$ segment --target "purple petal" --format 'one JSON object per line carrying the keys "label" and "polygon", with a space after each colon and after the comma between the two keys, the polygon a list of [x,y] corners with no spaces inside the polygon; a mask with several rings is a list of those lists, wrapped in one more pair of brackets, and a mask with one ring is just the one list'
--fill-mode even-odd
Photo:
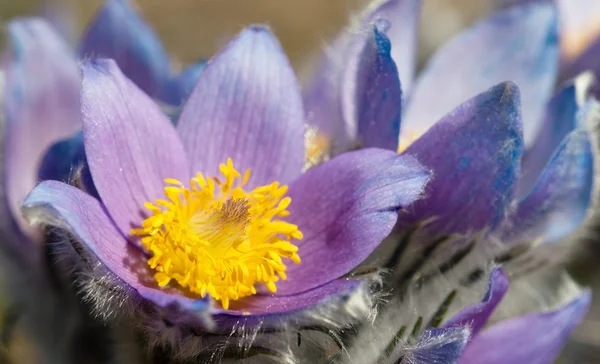
{"label": "purple petal", "polygon": [[311,169],[290,185],[288,195],[291,199],[289,221],[297,225],[304,235],[303,239],[297,242],[302,263],[288,265],[288,280],[277,282],[278,294],[290,294],[305,291],[333,280],[349,272],[365,259],[391,231],[397,219],[398,210],[409,206],[421,193],[430,175],[413,158],[400,156],[391,151],[375,149],[364,149],[360,151],[345,153],[323,164]]}
{"label": "purple petal", "polygon": [[438,234],[457,233],[480,230],[486,227],[493,227],[503,219],[506,208],[512,199],[519,172],[519,162],[523,150],[519,101],[519,90],[512,82],[500,84],[464,103],[437,123],[424,135],[413,143],[405,152],[414,156],[425,166],[433,171],[433,178],[426,188],[425,198],[416,202],[410,210],[410,214],[403,215],[402,222],[410,225],[434,218],[436,219],[427,227]]}
{"label": "purple petal", "polygon": [[193,172],[199,171],[209,176],[218,174],[220,164],[231,158],[239,170],[253,169],[249,185],[254,186],[269,184],[276,180],[287,184],[300,174],[304,161],[304,114],[298,86],[293,71],[278,42],[267,28],[255,26],[246,29],[219,54],[209,61],[195,89],[184,107],[178,125],[178,130],[189,157]]}
{"label": "purple petal", "polygon": [[522,162],[522,172],[519,180],[517,194],[518,197],[523,197],[528,194],[539,177],[541,172],[548,163],[554,152],[563,140],[566,135],[576,127],[576,115],[579,108],[577,100],[577,89],[575,83],[563,87],[552,99],[548,105],[542,126],[535,140],[529,149],[525,151]]}
{"label": "purple petal", "polygon": [[161,100],[168,104],[178,106],[184,103],[192,92],[202,72],[208,63],[204,61],[200,61],[184,69],[177,77],[170,80],[167,87],[163,89],[163,93],[160,97]]}
{"label": "purple petal", "polygon": [[540,4],[517,7],[498,13],[463,32],[439,50],[429,63],[418,81],[403,118],[403,130],[419,134],[425,131],[445,114],[469,98],[500,82],[514,81],[522,91],[525,146],[529,146],[533,141],[539,129],[545,106],[551,96],[555,84],[558,61],[557,18],[555,8],[551,5]]}
{"label": "purple petal", "polygon": [[82,131],[78,131],[73,137],[57,143],[52,146],[48,151],[40,164],[39,173],[39,181],[50,180],[62,181],[69,184],[74,185],[91,195],[100,198],[93,183],[86,157]]}
{"label": "purple petal", "polygon": [[576,129],[567,136],[542,174],[531,193],[522,201],[518,205],[516,210],[508,218],[508,222],[501,232],[504,242],[510,242],[541,238],[546,242],[556,242],[573,231],[584,219],[591,201],[591,194],[594,174],[593,165],[593,157],[588,132],[584,129]]}
{"label": "purple petal", "polygon": [[550,3],[557,3],[560,17],[561,35],[561,46],[564,58],[567,59],[581,52],[583,47],[592,39],[600,33],[600,27],[598,21],[600,14],[600,2],[593,0],[493,0],[496,9],[505,8],[516,5],[521,5],[531,3],[539,3],[543,2]]}
{"label": "purple petal", "polygon": [[448,328],[431,328],[423,332],[416,340],[416,347],[407,355],[410,363],[453,364],[458,363],[471,335],[469,328],[465,327],[456,326]]}
{"label": "purple petal", "polygon": [[374,25],[373,30],[361,54],[356,77],[356,99],[354,103],[356,110],[355,120],[350,123],[358,125],[358,134],[363,147],[377,147],[396,151],[398,147],[398,137],[400,130],[400,117],[402,96],[398,72],[390,53],[391,46],[388,37]]}
{"label": "purple petal", "polygon": [[355,135],[350,135],[350,128],[345,125],[341,110],[341,81],[345,68],[346,62],[355,59],[360,52],[360,48],[354,52],[352,58],[347,54],[349,50],[348,45],[353,38],[351,33],[345,32],[340,34],[326,52],[324,58],[318,65],[314,76],[303,89],[303,101],[306,113],[307,123],[312,126],[331,139],[334,148],[343,150]]}
{"label": "purple petal", "polygon": [[591,300],[591,295],[590,291],[585,291],[578,297],[564,306],[554,311],[531,314],[500,322],[483,331],[472,340],[461,359],[460,364],[478,364],[482,363],[491,364],[545,364],[553,362],[561,351],[574,327],[580,322],[587,311]]}
{"label": "purple petal", "polygon": [[385,32],[391,43],[391,57],[397,66],[399,77],[405,88],[411,85],[415,69],[417,32],[420,4],[420,0],[385,0],[376,3],[365,11],[358,26],[360,29],[349,29],[339,35],[328,50],[324,59],[317,69],[316,75],[309,84],[304,93],[304,102],[307,114],[307,122],[329,137],[335,153],[344,151],[353,145],[357,130],[355,102],[357,98],[357,76],[359,69],[360,57],[366,42],[372,35],[371,30],[374,23],[387,23]]}
{"label": "purple petal", "polygon": [[[340,92],[342,117],[347,130],[348,144],[338,143],[337,147],[342,149],[333,152],[339,152],[353,147],[359,137],[358,143],[368,147],[382,147],[396,150],[398,139],[402,98],[400,87],[399,70],[392,56],[398,56],[404,71],[412,81],[414,70],[416,31],[416,23],[418,19],[419,2],[414,0],[394,0],[380,2],[367,9],[357,33],[349,38],[344,61]],[[387,37],[388,30],[396,38],[392,39]],[[398,40],[398,44],[390,42]],[[404,20],[407,24],[400,24]]]}
{"label": "purple petal", "polygon": [[89,26],[79,45],[79,52],[82,58],[111,58],[115,60],[125,75],[150,96],[155,97],[161,92],[161,88],[165,86],[170,74],[168,57],[158,37],[133,8],[128,0],[107,0],[104,5]]}
{"label": "purple petal", "polygon": [[361,287],[361,282],[352,280],[334,280],[319,287],[296,294],[288,295],[283,295],[259,294],[247,297],[240,300],[231,302],[229,310],[217,310],[216,313],[222,315],[223,317],[228,316],[239,319],[239,316],[260,316],[264,318],[268,316],[287,315],[292,314],[315,305],[324,304],[332,300],[347,300],[351,294]]}
{"label": "purple petal", "polygon": [[173,303],[178,303],[189,309],[203,310],[208,308],[208,300],[198,300],[179,295],[166,293],[158,288],[154,279],[147,269],[146,257],[140,250],[130,244],[113,223],[111,219],[107,214],[101,202],[76,188],[60,182],[52,181],[45,181],[40,184],[32,191],[23,204],[24,214],[31,224],[43,223],[66,230],[73,234],[83,245],[87,249],[97,257],[101,263],[121,280],[136,291],[143,297],[161,306],[166,307]]}
{"label": "purple petal", "polygon": [[490,274],[488,289],[486,294],[481,302],[464,308],[445,323],[443,327],[462,326],[471,326],[471,335],[476,335],[486,323],[504,296],[508,289],[509,283],[508,278],[505,274],[502,268],[497,267]]}
{"label": "purple petal", "polygon": [[419,19],[421,4],[421,0],[385,0],[379,2],[367,10],[367,18],[369,22],[373,22],[383,18],[389,22],[389,27],[385,32],[391,43],[391,56],[397,66],[400,80],[405,90],[410,90],[414,76],[416,67],[417,46]]}
{"label": "purple petal", "polygon": [[121,73],[113,60],[99,60],[83,64],[82,110],[85,151],[94,183],[103,202],[115,223],[124,235],[129,236],[130,229],[139,225],[143,217],[144,203],[164,197],[164,178],[175,178],[186,184],[190,177],[185,151],[171,122],[154,102]]}
{"label": "purple petal", "polygon": [[[20,217],[20,204],[27,194],[36,184],[38,177],[38,167],[47,149],[56,142],[70,136],[81,127],[79,108],[80,78],[76,61],[70,50],[50,24],[41,19],[31,18],[11,21],[8,26],[10,45],[7,64],[5,64],[6,80],[4,91],[6,114],[5,159],[6,197],[14,217]],[[21,218],[16,219],[23,229],[27,229],[27,225]]]}

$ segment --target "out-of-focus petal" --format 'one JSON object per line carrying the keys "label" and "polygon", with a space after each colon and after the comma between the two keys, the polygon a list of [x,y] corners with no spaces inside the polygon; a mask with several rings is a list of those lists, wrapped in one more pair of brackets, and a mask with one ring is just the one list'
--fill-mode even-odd
{"label": "out-of-focus petal", "polygon": [[178,106],[183,104],[187,99],[193,90],[202,72],[206,66],[207,62],[201,61],[187,67],[175,78],[169,80],[167,87],[162,90],[162,94],[158,97],[167,104]]}
{"label": "out-of-focus petal", "polygon": [[593,166],[593,156],[588,133],[585,129],[581,128],[570,133],[557,150],[552,160],[542,173],[539,180],[530,194],[518,204],[517,209],[509,217],[506,224],[502,229],[502,240],[508,243],[518,240],[524,240],[542,238],[544,242],[556,242],[574,230],[584,219],[590,204],[594,173]]}
{"label": "out-of-focus petal", "polygon": [[391,57],[389,39],[377,26],[373,26],[372,33],[369,37],[361,54],[356,79],[356,91],[354,105],[355,115],[350,115],[355,119],[349,123],[357,125],[359,141],[363,147],[377,147],[396,151],[398,146],[398,137],[400,130],[401,107],[402,97],[400,82],[396,66]]}
{"label": "out-of-focus petal", "polygon": [[359,151],[345,153],[325,163],[309,170],[289,186],[288,196],[293,200],[289,207],[290,215],[287,219],[298,226],[305,237],[296,243],[302,263],[288,265],[287,280],[277,282],[278,294],[290,294],[304,291],[321,285],[347,273],[365,259],[391,231],[395,224],[399,210],[412,204],[420,195],[430,175],[413,157],[398,156],[395,152],[376,149],[364,149]]}
{"label": "out-of-focus petal", "polygon": [[383,21],[387,24],[385,32],[391,43],[391,57],[396,64],[401,83],[407,87],[411,86],[415,68],[417,30],[421,0],[384,0],[372,2],[362,15],[356,28],[349,29],[340,34],[326,51],[325,58],[318,67],[315,76],[305,89],[304,102],[307,114],[307,122],[326,135],[330,140],[333,152],[336,154],[352,147],[357,132],[355,104],[356,100],[357,74],[359,70],[360,57],[366,42],[372,35],[371,31],[373,24]]}
{"label": "out-of-focus petal", "polygon": [[548,105],[540,131],[529,149],[525,151],[522,162],[522,172],[518,184],[517,195],[518,199],[528,194],[539,177],[541,172],[548,163],[557,147],[558,147],[566,135],[572,131],[577,125],[576,118],[579,107],[577,97],[577,91],[575,83],[572,83],[559,90],[557,94],[552,98]]}
{"label": "out-of-focus petal", "polygon": [[329,301],[342,299],[347,300],[352,293],[361,286],[361,282],[352,280],[334,280],[324,285],[298,294],[286,295],[259,294],[247,297],[240,300],[231,302],[229,310],[215,311],[218,314],[235,317],[252,315],[255,316],[270,316],[294,314],[303,309],[320,304],[325,304]]}
{"label": "out-of-focus petal", "polygon": [[167,306],[173,303],[177,303],[191,309],[202,310],[209,308],[208,300],[198,300],[189,298],[182,295],[169,294],[158,288],[154,279],[148,272],[145,254],[140,250],[129,243],[126,238],[122,235],[107,214],[101,202],[76,188],[58,181],[45,181],[40,184],[32,191],[23,204],[23,213],[31,224],[45,224],[63,229],[73,234],[88,252],[93,254],[109,270],[119,279],[137,292],[143,297],[161,306]]}
{"label": "out-of-focus petal", "polygon": [[49,23],[41,19],[31,18],[12,21],[8,26],[10,45],[8,56],[8,61],[5,65],[6,75],[5,92],[6,129],[5,142],[5,159],[6,197],[12,212],[23,229],[27,231],[27,225],[20,217],[20,204],[27,194],[36,184],[38,177],[38,166],[48,148],[56,142],[70,136],[81,127],[79,102],[80,80],[76,59],[68,47]]}
{"label": "out-of-focus petal", "polygon": [[155,103],[135,85],[123,75],[113,60],[98,60],[83,64],[82,115],[85,150],[94,183],[103,202],[115,223],[124,235],[128,236],[131,229],[140,225],[145,212],[144,203],[164,197],[164,178],[175,178],[186,184],[190,177],[189,168],[184,149],[172,124]]}
{"label": "out-of-focus petal", "polygon": [[385,32],[391,43],[391,55],[398,69],[398,73],[404,90],[409,91],[411,87],[415,72],[416,65],[418,30],[421,5],[421,0],[380,0],[372,2],[370,6],[366,11],[365,17],[369,22],[373,22],[383,18],[389,22],[389,27]]}
{"label": "out-of-focus petal", "polygon": [[439,121],[424,135],[413,143],[405,152],[416,157],[419,162],[433,171],[432,181],[426,187],[425,198],[417,201],[407,214],[402,214],[401,223],[410,225],[435,218],[427,227],[437,234],[459,233],[479,230],[488,227],[493,227],[504,218],[506,209],[512,199],[520,168],[519,163],[523,150],[518,88],[511,82],[500,84],[466,102]]}
{"label": "out-of-focus petal", "polygon": [[515,82],[521,91],[524,126],[524,139],[526,147],[532,143],[539,129],[546,104],[551,97],[555,82],[558,64],[558,36],[556,11],[554,6],[547,4],[532,4],[508,9],[480,22],[460,34],[437,52],[426,67],[417,83],[405,110],[402,132],[422,133],[448,112],[469,98],[500,82],[511,81]]}
{"label": "out-of-focus petal", "polygon": [[350,130],[345,125],[341,107],[341,81],[345,68],[350,59],[356,58],[360,51],[354,52],[352,58],[348,54],[348,45],[352,38],[351,33],[341,33],[325,51],[324,59],[318,65],[314,75],[303,90],[303,101],[308,124],[315,128],[329,139],[334,149],[343,149],[351,140]]}
{"label": "out-of-focus petal", "polygon": [[85,149],[83,139],[83,133],[80,131],[70,138],[55,144],[51,147],[40,164],[39,173],[39,181],[50,180],[62,181],[69,184],[74,185],[95,197],[99,197],[94,186],[85,154]]}
{"label": "out-of-focus petal", "polygon": [[219,165],[231,157],[239,170],[253,169],[249,186],[269,184],[276,180],[285,183],[291,182],[301,171],[304,161],[304,114],[298,86],[294,73],[278,42],[267,28],[254,26],[246,29],[219,54],[209,61],[183,110],[177,126],[179,133],[187,152],[193,172],[200,171],[208,175],[218,175]]}
{"label": "out-of-focus petal", "polygon": [[471,326],[471,335],[476,335],[485,324],[501,300],[508,289],[509,283],[508,278],[505,274],[502,268],[494,268],[490,274],[488,288],[487,292],[481,302],[472,305],[465,308],[444,323],[444,327],[461,326]]}
{"label": "out-of-focus petal", "polygon": [[564,58],[568,60],[577,55],[594,39],[600,34],[600,3],[595,0],[494,0],[494,5],[499,9],[517,5],[540,2],[557,3],[560,15],[561,31],[561,47]]}
{"label": "out-of-focus petal", "polygon": [[110,58],[115,60],[124,74],[146,93],[153,97],[158,96],[161,89],[167,83],[170,73],[168,56],[156,34],[132,7],[129,0],[107,0],[89,26],[79,45],[79,52],[82,58]]}
{"label": "out-of-focus petal", "polygon": [[484,330],[471,341],[460,360],[460,364],[503,364],[507,363],[516,364],[545,364],[552,363],[561,351],[574,327],[580,322],[587,311],[591,301],[591,295],[590,291],[584,291],[580,296],[559,309],[548,312],[531,314],[500,322]]}

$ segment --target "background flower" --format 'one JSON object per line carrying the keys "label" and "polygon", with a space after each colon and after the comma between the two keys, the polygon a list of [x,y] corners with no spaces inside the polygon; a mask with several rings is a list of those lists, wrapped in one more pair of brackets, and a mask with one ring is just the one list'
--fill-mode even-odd
{"label": "background flower", "polygon": [[[349,32],[339,35],[305,96],[310,121],[330,140],[335,154],[354,145],[370,146],[377,143],[395,150],[394,142],[387,142],[400,129],[400,152],[414,155],[435,173],[426,189],[426,198],[419,200],[406,216],[401,216],[392,276],[401,278],[400,287],[411,285],[410,277],[424,278],[401,264],[415,260],[423,253],[423,265],[436,266],[428,261],[438,248],[438,239],[453,258],[439,261],[444,280],[458,287],[475,279],[468,275],[479,270],[464,271],[459,266],[470,266],[468,256],[479,256],[479,261],[502,261],[508,267],[512,283],[536,279],[536,272],[552,270],[560,256],[547,252],[549,246],[532,249],[526,254],[532,261],[525,263],[510,263],[515,257],[507,251],[520,246],[557,243],[579,226],[589,212],[590,196],[592,190],[593,166],[589,132],[597,126],[598,104],[591,102],[584,106],[589,85],[585,76],[567,85],[551,100],[558,68],[557,14],[551,4],[516,6],[487,18],[462,33],[437,52],[412,86],[412,70],[414,69],[414,38],[418,1],[375,1]],[[589,297],[576,289],[549,305],[568,311],[571,298],[580,318],[589,303]],[[548,363],[574,327],[563,320],[563,328],[555,332],[556,341],[547,341],[549,356],[535,359]],[[363,113],[371,108],[391,105],[398,115],[400,109],[400,85],[405,91],[401,117],[385,118],[393,113],[382,115]],[[420,322],[395,312],[396,326],[392,325],[387,335],[403,328],[410,331],[411,322]],[[434,309],[446,303],[444,294],[430,311],[417,304],[424,320],[435,316]],[[500,81],[513,80],[521,91],[507,83],[493,88],[466,102],[464,101]],[[532,360],[527,351],[536,346],[519,351],[511,360],[528,362]],[[399,303],[411,307],[415,298],[401,289]],[[392,307],[377,330],[394,321],[394,312],[403,308]],[[402,352],[409,356],[412,342],[419,340],[416,334]],[[378,61],[365,68],[369,54]],[[454,270],[465,275],[450,278],[448,271]],[[363,347],[364,359],[376,355]],[[433,297],[424,293],[416,294],[429,302]],[[363,76],[367,79],[380,81],[365,85]],[[397,69],[383,66],[395,61]],[[405,88],[402,76],[405,73],[409,85]],[[521,107],[523,108],[523,130],[521,133]],[[450,337],[461,342],[461,335]],[[417,289],[431,293],[425,286]],[[553,290],[562,291],[558,283]],[[472,236],[483,229],[479,237]],[[439,291],[449,292],[448,286]]]}

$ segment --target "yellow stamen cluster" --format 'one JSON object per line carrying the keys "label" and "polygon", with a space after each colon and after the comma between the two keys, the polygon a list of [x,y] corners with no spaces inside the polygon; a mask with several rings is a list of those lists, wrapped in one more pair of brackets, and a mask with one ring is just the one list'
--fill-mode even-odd
{"label": "yellow stamen cluster", "polygon": [[256,294],[256,283],[264,283],[271,292],[276,292],[276,282],[280,279],[286,279],[286,267],[282,258],[288,258],[296,264],[300,263],[297,246],[291,243],[291,239],[302,239],[302,235],[297,226],[279,219],[289,215],[287,208],[291,202],[290,197],[284,197],[288,187],[277,182],[247,191],[244,188],[250,177],[250,169],[242,176],[234,167],[229,158],[226,164],[221,164],[219,169],[224,178],[206,178],[199,172],[190,182],[190,188],[185,188],[181,182],[173,179],[164,180],[169,185],[164,188],[166,199],[146,203],[145,207],[153,214],[142,222],[142,227],[131,231],[133,235],[142,236],[141,243],[153,255],[148,261],[149,266],[156,271],[155,278],[160,286],[165,286],[173,280],[189,291],[204,297],[208,294],[213,298],[220,301],[223,308],[228,309],[230,301]]}

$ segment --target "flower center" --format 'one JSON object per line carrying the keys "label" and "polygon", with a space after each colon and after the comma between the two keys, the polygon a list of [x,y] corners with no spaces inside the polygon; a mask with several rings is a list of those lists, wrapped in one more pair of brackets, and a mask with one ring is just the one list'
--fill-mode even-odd
{"label": "flower center", "polygon": [[229,158],[226,164],[221,164],[219,169],[224,178],[206,178],[199,172],[190,182],[190,188],[184,187],[182,183],[173,179],[166,179],[167,186],[163,189],[167,198],[145,203],[145,207],[153,214],[142,222],[142,227],[131,231],[132,235],[141,236],[142,245],[154,255],[148,261],[149,266],[156,271],[155,278],[159,286],[165,286],[173,280],[190,291],[204,297],[208,294],[216,300],[220,300],[223,308],[228,309],[230,301],[256,294],[256,283],[263,283],[272,292],[276,292],[276,283],[280,278],[286,280],[286,267],[282,258],[287,258],[297,264],[301,261],[297,253],[298,247],[291,243],[291,239],[302,239],[302,235],[297,226],[279,219],[289,215],[287,208],[291,202],[290,197],[284,197],[288,187],[277,182],[247,191],[243,189],[250,177],[250,169],[242,176],[234,167]]}

